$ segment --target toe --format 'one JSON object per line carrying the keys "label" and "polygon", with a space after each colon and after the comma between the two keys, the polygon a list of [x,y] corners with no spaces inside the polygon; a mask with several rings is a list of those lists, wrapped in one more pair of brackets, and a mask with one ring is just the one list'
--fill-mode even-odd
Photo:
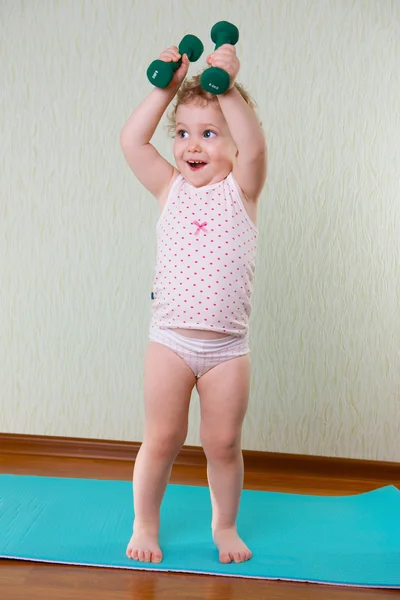
{"label": "toe", "polygon": [[152,562],[155,563],[160,563],[162,560],[162,554],[159,552],[154,552],[152,556]]}
{"label": "toe", "polygon": [[239,552],[235,552],[234,554],[233,552],[233,558],[235,563],[239,563],[243,561],[242,560],[241,556]]}
{"label": "toe", "polygon": [[144,562],[151,562],[151,552],[150,550],[146,550],[144,553]]}
{"label": "toe", "polygon": [[137,550],[136,548],[132,550],[131,554],[131,558],[134,560],[139,560],[139,553],[138,548]]}
{"label": "toe", "polygon": [[226,564],[231,563],[232,561],[231,556],[228,554],[230,553],[222,552],[221,551],[220,558],[220,562]]}
{"label": "toe", "polygon": [[128,547],[127,551],[126,555],[127,553],[128,558],[132,559],[137,560],[137,549],[130,547]]}
{"label": "toe", "polygon": [[140,562],[144,562],[144,558],[145,552],[143,550],[139,550],[138,554],[138,558]]}

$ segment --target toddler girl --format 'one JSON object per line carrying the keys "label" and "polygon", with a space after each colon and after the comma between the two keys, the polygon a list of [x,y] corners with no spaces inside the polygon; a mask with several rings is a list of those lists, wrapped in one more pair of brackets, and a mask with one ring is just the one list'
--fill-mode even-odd
{"label": "toddler girl", "polygon": [[[163,559],[159,543],[160,507],[175,459],[187,437],[189,401],[195,384],[199,393],[201,416],[200,438],[207,460],[207,472],[212,505],[212,535],[222,563],[241,562],[251,559],[251,552],[238,535],[236,524],[243,484],[243,460],[241,446],[242,426],[248,404],[250,381],[248,330],[256,253],[258,201],[266,179],[267,155],[265,138],[249,96],[235,80],[240,66],[234,46],[225,44],[207,57],[207,65],[222,68],[230,74],[231,87],[225,94],[214,96],[202,90],[199,76],[183,83],[190,64],[186,55],[181,57],[176,47],[169,47],[159,58],[165,61],[183,61],[166,89],[155,88],[135,110],[121,132],[121,146],[127,161],[137,178],[157,200],[160,214],[157,224],[157,258],[153,292],[153,309],[144,372],[145,427],[144,438],[135,463],[134,476],[134,532],[127,547],[127,556],[137,561],[159,563]],[[163,114],[177,94],[173,114],[175,167],[159,154],[150,141]]]}

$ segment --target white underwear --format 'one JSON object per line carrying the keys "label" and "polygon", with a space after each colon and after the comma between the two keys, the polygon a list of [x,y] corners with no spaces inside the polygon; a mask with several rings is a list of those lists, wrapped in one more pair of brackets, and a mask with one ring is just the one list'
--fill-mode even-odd
{"label": "white underwear", "polygon": [[190,338],[181,335],[170,329],[164,329],[158,328],[152,325],[150,329],[150,341],[161,343],[169,348],[182,358],[193,372],[197,380],[214,367],[225,361],[245,355],[249,353],[249,346],[248,335],[244,336],[240,336],[229,335],[219,339],[205,340]]}

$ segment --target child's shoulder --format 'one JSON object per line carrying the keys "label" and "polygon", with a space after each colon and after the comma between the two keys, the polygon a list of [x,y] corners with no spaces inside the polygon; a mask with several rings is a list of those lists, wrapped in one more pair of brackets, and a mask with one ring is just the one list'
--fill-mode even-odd
{"label": "child's shoulder", "polygon": [[242,203],[246,213],[255,227],[257,227],[258,203],[249,199],[244,191],[241,187],[232,171],[227,178],[233,186]]}
{"label": "child's shoulder", "polygon": [[171,191],[174,186],[177,182],[178,178],[182,178],[182,176],[179,170],[177,170],[174,166],[173,173],[173,174],[169,183],[161,197],[157,200],[161,211],[165,206]]}

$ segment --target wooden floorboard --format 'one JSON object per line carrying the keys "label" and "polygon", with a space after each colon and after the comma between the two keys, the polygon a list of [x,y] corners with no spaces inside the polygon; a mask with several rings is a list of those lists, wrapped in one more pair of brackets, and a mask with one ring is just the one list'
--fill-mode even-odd
{"label": "wooden floorboard", "polygon": [[[400,597],[400,590],[376,590],[287,582],[192,575],[53,565],[15,561],[0,560],[0,600],[196,600],[283,600],[347,600],[383,600],[390,597]],[[90,459],[63,458],[23,455],[0,455],[0,473],[121,480],[130,480],[132,476],[132,462]],[[400,481],[387,481],[383,478],[373,479],[359,479],[301,476],[294,474],[271,472],[245,472],[245,489],[324,495],[360,494],[386,485],[395,485],[400,488]],[[190,485],[207,485],[205,468],[178,465],[173,468],[171,483],[180,483]]]}

